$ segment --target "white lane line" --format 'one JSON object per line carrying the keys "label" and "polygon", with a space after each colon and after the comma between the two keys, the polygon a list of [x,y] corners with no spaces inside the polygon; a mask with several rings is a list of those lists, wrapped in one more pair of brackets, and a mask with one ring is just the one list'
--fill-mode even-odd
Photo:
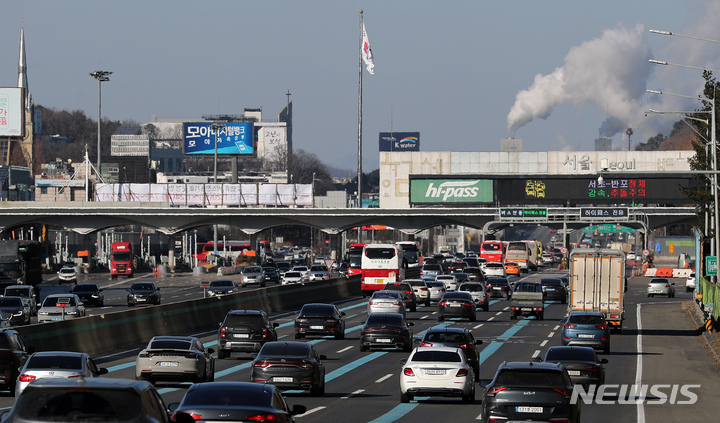
{"label": "white lane line", "polygon": [[494,316],[493,316],[489,318],[488,317],[487,321],[491,321],[496,317]]}
{"label": "white lane line", "polygon": [[473,329],[477,329],[483,326],[484,324],[485,323],[480,323],[482,324],[479,324],[473,327]]}
{"label": "white lane line", "polygon": [[296,415],[295,418],[304,417],[309,415],[315,412],[320,411],[326,408],[325,406],[320,406],[306,411],[306,412],[301,415]]}
{"label": "white lane line", "polygon": [[541,345],[539,346],[543,347],[547,344],[548,340],[545,340],[539,344]]}
{"label": "white lane line", "polygon": [[555,332],[551,332],[550,334],[549,332],[548,338],[552,338],[554,336]]}
{"label": "white lane line", "polygon": [[421,321],[422,319],[426,319],[430,316],[426,315],[424,315],[420,317]]}
{"label": "white lane line", "polygon": [[342,353],[355,347],[351,346],[349,346],[340,350],[336,351],[337,354]]}
{"label": "white lane line", "polygon": [[502,312],[504,311],[500,311],[496,313],[496,316],[498,316],[504,313]]}
{"label": "white lane line", "polygon": [[557,329],[558,331],[560,327],[558,324],[553,330],[557,331]]}
{"label": "white lane line", "polygon": [[503,310],[504,311],[508,311],[510,309],[509,305],[508,307],[504,307]]}
{"label": "white lane line", "polygon": [[642,335],[641,312],[641,304],[637,304],[637,355],[636,372],[635,383],[636,391],[635,391],[637,406],[637,423],[645,423],[644,406],[644,398],[637,398],[637,390],[642,381]]}
{"label": "white lane line", "polygon": [[536,350],[532,356],[532,358],[535,358],[539,356],[541,352],[541,350]]}
{"label": "white lane line", "polygon": [[341,399],[347,399],[353,396],[354,396],[358,395],[366,390],[362,389],[359,389],[361,390],[357,390],[345,396],[341,397]]}
{"label": "white lane line", "polygon": [[391,377],[392,377],[392,374],[388,374],[375,381],[375,383],[380,383],[386,380]]}

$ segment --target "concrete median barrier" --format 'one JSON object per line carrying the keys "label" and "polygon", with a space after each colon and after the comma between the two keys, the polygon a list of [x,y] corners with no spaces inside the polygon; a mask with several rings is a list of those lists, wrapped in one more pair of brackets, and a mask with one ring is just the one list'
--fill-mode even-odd
{"label": "concrete median barrier", "polygon": [[305,303],[316,302],[330,302],[361,295],[360,276],[300,284],[282,285],[245,291],[221,297],[204,298],[154,306],[135,307],[130,310],[120,311],[63,321],[30,325],[17,328],[25,343],[35,347],[37,351],[57,350],[80,351],[93,355],[144,344],[155,335],[181,335],[215,329],[230,309],[253,309],[264,310],[269,314],[298,309]]}

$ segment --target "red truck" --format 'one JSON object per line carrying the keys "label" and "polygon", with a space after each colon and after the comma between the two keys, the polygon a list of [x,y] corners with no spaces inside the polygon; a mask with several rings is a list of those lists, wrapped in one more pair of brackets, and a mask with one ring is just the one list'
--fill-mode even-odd
{"label": "red truck", "polygon": [[116,242],[111,245],[112,250],[110,268],[112,279],[116,279],[118,275],[125,275],[129,278],[133,276],[134,272],[133,261],[133,245],[129,242]]}

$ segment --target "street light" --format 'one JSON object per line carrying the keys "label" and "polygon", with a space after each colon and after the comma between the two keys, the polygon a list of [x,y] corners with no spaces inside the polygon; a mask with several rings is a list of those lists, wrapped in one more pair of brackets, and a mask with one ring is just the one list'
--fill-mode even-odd
{"label": "street light", "polygon": [[98,131],[97,148],[97,167],[96,171],[99,176],[101,173],[100,169],[101,163],[101,83],[111,80],[108,77],[114,72],[108,71],[97,70],[88,74],[98,80],[98,126],[97,133]]}

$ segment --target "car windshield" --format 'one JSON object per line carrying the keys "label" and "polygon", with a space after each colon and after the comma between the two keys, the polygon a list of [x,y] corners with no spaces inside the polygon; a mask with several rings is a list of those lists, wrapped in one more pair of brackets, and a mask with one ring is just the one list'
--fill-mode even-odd
{"label": "car windshield", "polygon": [[430,350],[418,349],[411,359],[412,361],[425,362],[440,362],[457,363],[462,362],[462,358],[457,352],[451,351],[442,351]]}
{"label": "car windshield", "polygon": [[3,297],[5,298],[0,298],[0,307],[22,307],[23,303],[22,299],[18,297],[14,298]]}
{"label": "car windshield", "polygon": [[136,283],[131,286],[131,290],[154,290],[155,288],[153,284],[141,283]]}
{"label": "car windshield", "polygon": [[383,292],[377,291],[379,292],[375,292],[372,296],[372,299],[397,299],[399,298],[399,294],[397,292],[393,291],[387,291]]}
{"label": "car windshield", "polygon": [[442,282],[434,281],[430,281],[426,282],[426,283],[428,287],[439,288],[445,287],[444,286],[444,284]]}
{"label": "car windshield", "polygon": [[247,325],[256,326],[260,325],[264,325],[264,320],[262,316],[257,314],[247,314],[245,315],[227,315],[225,322],[225,326]]}
{"label": "car windshield", "polygon": [[276,268],[272,267],[265,267],[261,268],[267,273],[272,273],[276,272]]}
{"label": "car windshield", "polygon": [[446,300],[472,300],[472,298],[469,293],[463,292],[451,292],[445,294],[442,299],[443,301]]}
{"label": "car windshield", "polygon": [[30,297],[30,293],[29,289],[21,288],[7,288],[4,295],[7,296],[15,296],[26,297]]}
{"label": "car windshield", "polygon": [[452,343],[456,343],[458,344],[467,342],[467,338],[465,334],[461,333],[453,332],[428,332],[425,337],[424,341],[433,342]]}
{"label": "car windshield", "polygon": [[308,344],[302,343],[290,343],[281,341],[279,342],[274,342],[266,343],[262,348],[259,355],[266,356],[309,356],[309,348]]}
{"label": "car windshield", "polygon": [[77,390],[70,390],[63,388],[28,387],[18,399],[14,407],[15,417],[25,421],[53,422],[68,421],[68,415],[78,416],[70,420],[100,422],[110,422],[131,421],[139,419],[142,409],[141,397],[129,390],[109,389]]}
{"label": "car windshield", "polygon": [[541,292],[541,286],[540,284],[532,283],[520,283],[515,285],[514,291],[517,292]]}
{"label": "car windshield", "polygon": [[66,296],[61,296],[59,297],[46,297],[41,307],[60,307],[61,305],[70,306],[76,306],[74,297]]}
{"label": "car windshield", "polygon": [[285,275],[286,278],[297,278],[301,277],[301,273],[299,272],[294,271],[292,272],[286,272]]}
{"label": "car windshield", "polygon": [[311,316],[315,315],[320,316],[328,316],[334,314],[333,306],[331,305],[313,304],[315,305],[307,305],[303,306],[301,310],[300,315],[307,316]]}
{"label": "car windshield", "polygon": [[259,387],[247,387],[229,388],[225,387],[196,389],[187,392],[182,401],[183,406],[195,406],[199,405],[206,406],[223,406],[227,405],[244,406],[267,406],[272,397],[265,392],[260,384]]}
{"label": "car windshield", "polygon": [[187,340],[182,340],[165,339],[161,340],[156,340],[151,342],[148,349],[173,349],[190,350],[192,345],[191,341]]}
{"label": "car windshield", "polygon": [[327,271],[327,268],[323,265],[315,265],[311,267],[312,272],[313,271]]}
{"label": "car windshield", "polygon": [[565,381],[560,371],[539,369],[508,369],[501,372],[497,377],[494,386],[538,388],[546,388],[556,386],[565,387]]}
{"label": "car windshield", "polygon": [[395,249],[391,247],[385,248],[378,248],[375,247],[371,248],[366,248],[364,253],[367,258],[372,259],[390,259],[395,257],[396,253]]}
{"label": "car windshield", "polygon": [[556,286],[562,285],[562,281],[558,279],[543,279],[542,278],[541,283],[543,286],[554,285],[558,285]]}
{"label": "car windshield", "polygon": [[82,359],[81,355],[33,355],[28,360],[26,367],[28,369],[51,369],[74,370],[82,369]]}
{"label": "car windshield", "polygon": [[74,269],[70,268],[62,268],[60,271],[60,273],[65,274],[72,274],[76,273]]}
{"label": "car windshield", "polygon": [[481,285],[477,284],[464,284],[460,286],[460,291],[464,291],[473,292],[481,291],[483,290]]}
{"label": "car windshield", "polygon": [[366,325],[401,325],[403,321],[402,315],[396,314],[370,314],[367,319]]}
{"label": "car windshield", "polygon": [[244,273],[260,273],[262,272],[262,268],[260,267],[246,267],[244,271]]}
{"label": "car windshield", "polygon": [[211,284],[212,287],[231,287],[233,286],[233,282],[229,280],[219,280],[215,281],[212,281]]}
{"label": "car windshield", "polygon": [[594,362],[595,360],[593,349],[579,348],[550,348],[547,352],[545,359],[545,361],[575,361]]}
{"label": "car windshield", "polygon": [[433,270],[440,271],[441,269],[440,265],[438,264],[427,264],[423,266],[423,270]]}
{"label": "car windshield", "polygon": [[77,293],[78,292],[96,292],[99,288],[95,285],[90,285],[82,284],[74,287],[72,291],[73,292]]}
{"label": "car windshield", "polygon": [[568,320],[568,323],[589,325],[604,324],[605,322],[603,316],[599,315],[572,314],[571,314]]}

